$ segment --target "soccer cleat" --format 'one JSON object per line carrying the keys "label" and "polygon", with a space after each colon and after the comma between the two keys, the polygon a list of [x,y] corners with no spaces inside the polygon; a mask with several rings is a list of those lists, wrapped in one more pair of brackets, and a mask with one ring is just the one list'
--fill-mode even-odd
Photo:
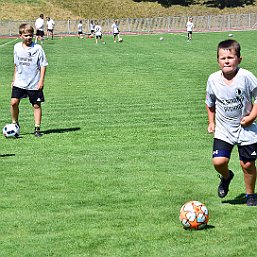
{"label": "soccer cleat", "polygon": [[35,137],[41,137],[44,135],[40,132],[40,128],[39,127],[35,127],[34,133]]}
{"label": "soccer cleat", "polygon": [[247,206],[256,206],[257,204],[257,198],[256,194],[246,194],[246,202]]}
{"label": "soccer cleat", "polygon": [[222,176],[220,176],[220,180],[221,180],[219,185],[218,188],[218,195],[220,198],[224,198],[227,194],[229,190],[229,185],[234,176],[234,174],[230,169],[229,171],[229,175],[228,179],[226,179]]}

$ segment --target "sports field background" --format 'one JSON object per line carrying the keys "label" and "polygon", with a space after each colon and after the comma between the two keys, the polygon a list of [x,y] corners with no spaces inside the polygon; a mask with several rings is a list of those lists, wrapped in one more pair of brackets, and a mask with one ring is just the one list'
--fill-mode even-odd
{"label": "sports field background", "polygon": [[[114,44],[110,36],[105,37],[107,45],[95,45],[94,40],[69,37],[45,41],[44,47],[49,63],[45,83],[45,102],[43,106],[42,130],[46,133],[42,138],[35,138],[32,133],[34,128],[32,109],[27,100],[23,100],[20,107],[21,138],[12,141],[0,136],[1,172],[0,200],[1,219],[0,248],[1,256],[34,256],[38,257],[53,256],[125,257],[140,256],[144,257],[193,256],[255,256],[257,249],[254,239],[257,235],[256,207],[245,207],[240,198],[244,191],[243,177],[235,150],[232,156],[231,167],[235,175],[229,194],[222,203],[217,196],[217,187],[219,180],[211,164],[212,136],[207,134],[207,119],[205,111],[205,89],[208,76],[218,69],[216,61],[216,47],[219,41],[227,38],[229,32],[223,33],[194,33],[192,42],[187,42],[185,34],[163,34],[164,40],[160,41],[160,35],[123,36],[124,43]],[[9,102],[13,69],[12,50],[18,39],[0,39],[0,121],[1,127],[10,122]],[[210,211],[209,227],[201,231],[185,231],[178,220],[180,207],[188,200],[197,200],[205,203]],[[256,74],[256,31],[245,32],[233,32],[235,38],[241,43],[243,60],[241,66]]]}

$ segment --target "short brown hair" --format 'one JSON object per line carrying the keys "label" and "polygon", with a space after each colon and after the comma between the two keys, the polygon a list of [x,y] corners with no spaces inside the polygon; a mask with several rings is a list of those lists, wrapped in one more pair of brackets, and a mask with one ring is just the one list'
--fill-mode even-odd
{"label": "short brown hair", "polygon": [[24,23],[20,25],[19,28],[19,33],[20,35],[24,34],[29,33],[33,34],[34,33],[34,29],[31,25]]}
{"label": "short brown hair", "polygon": [[237,57],[240,58],[241,56],[241,52],[240,54],[241,49],[240,45],[237,41],[232,39],[228,39],[228,40],[221,41],[218,45],[217,50],[217,58],[219,58],[219,50],[222,49],[226,49],[233,50],[231,49],[235,50]]}

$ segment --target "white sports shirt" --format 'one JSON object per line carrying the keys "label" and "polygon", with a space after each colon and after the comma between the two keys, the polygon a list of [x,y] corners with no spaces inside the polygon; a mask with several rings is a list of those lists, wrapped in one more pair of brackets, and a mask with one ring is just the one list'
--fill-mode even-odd
{"label": "white sports shirt", "polygon": [[14,49],[14,63],[16,67],[15,81],[13,85],[16,87],[29,90],[37,90],[37,85],[40,78],[40,68],[48,65],[48,63],[44,51],[40,45],[32,43],[30,47],[24,48],[21,42],[15,44]]}
{"label": "white sports shirt", "polygon": [[188,21],[186,25],[187,30],[188,32],[192,32],[194,26],[193,22]]}
{"label": "white sports shirt", "polygon": [[101,36],[102,34],[102,27],[100,25],[96,25],[95,28],[95,35],[97,36]]}
{"label": "white sports shirt", "polygon": [[118,25],[115,23],[112,24],[113,33],[119,33]]}
{"label": "white sports shirt", "polygon": [[35,25],[36,30],[39,30],[44,31],[44,19],[40,18],[38,18],[37,20],[36,18]]}
{"label": "white sports shirt", "polygon": [[83,32],[83,27],[82,23],[79,23],[78,26],[78,32]]}
{"label": "white sports shirt", "polygon": [[47,29],[51,29],[50,30],[54,29],[55,22],[54,24],[54,22],[51,18],[48,22],[47,20]]}
{"label": "white sports shirt", "polygon": [[220,139],[233,145],[237,144],[240,145],[249,145],[257,142],[257,126],[255,121],[249,127],[242,127],[240,124],[240,120],[251,112],[253,102],[257,105],[257,78],[249,71],[239,67],[239,69],[232,84],[228,86],[223,79],[221,70],[210,75],[207,82],[206,95],[206,103],[208,107],[215,107],[215,129],[214,138]]}

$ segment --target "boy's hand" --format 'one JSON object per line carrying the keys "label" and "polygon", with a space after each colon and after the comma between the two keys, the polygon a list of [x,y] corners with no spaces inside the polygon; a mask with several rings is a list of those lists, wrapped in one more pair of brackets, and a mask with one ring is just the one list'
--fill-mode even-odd
{"label": "boy's hand", "polygon": [[214,122],[210,122],[208,125],[208,133],[214,133],[215,129],[215,123]]}
{"label": "boy's hand", "polygon": [[244,127],[250,126],[253,122],[254,121],[250,116],[246,116],[242,118],[240,122],[241,126]]}
{"label": "boy's hand", "polygon": [[41,81],[39,81],[37,86],[38,90],[39,90],[43,89],[44,83]]}

